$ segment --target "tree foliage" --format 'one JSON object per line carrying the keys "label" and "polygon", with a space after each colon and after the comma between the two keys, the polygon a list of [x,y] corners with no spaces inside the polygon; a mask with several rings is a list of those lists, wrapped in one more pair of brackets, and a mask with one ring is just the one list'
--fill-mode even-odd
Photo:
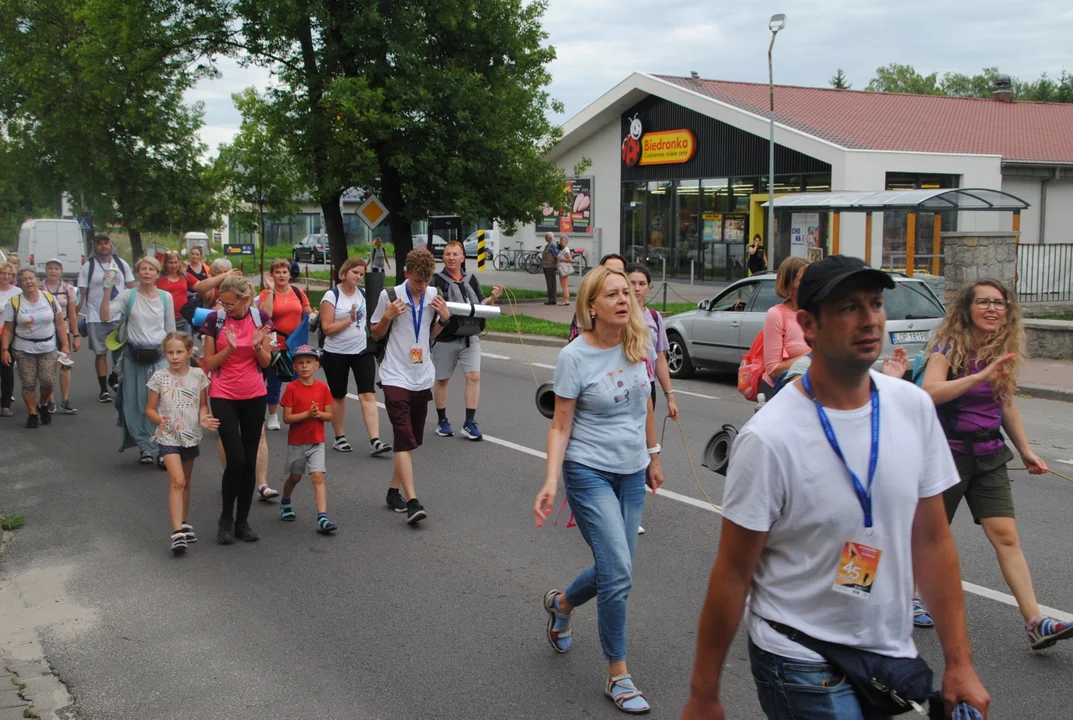
{"label": "tree foliage", "polygon": [[411,246],[410,224],[433,213],[455,213],[471,220],[483,215],[509,228],[532,220],[542,203],[554,200],[565,174],[541,158],[559,135],[547,119],[548,109],[560,109],[544,90],[551,79],[546,67],[555,55],[540,24],[546,1],[507,0],[237,0],[243,38],[251,57],[272,70],[281,85],[269,94],[280,130],[323,209],[334,263],[338,267],[347,253],[338,200],[343,189],[351,186],[378,194],[391,213],[388,220],[400,264]]}
{"label": "tree foliage", "polygon": [[[937,95],[955,97],[988,98],[992,97],[994,83],[1000,72],[997,67],[984,68],[979,74],[973,75],[951,72],[922,75],[912,66],[893,63],[876,69],[876,74],[867,87],[867,91]],[[1011,90],[1014,101],[1073,102],[1073,77],[1062,70],[1056,80],[1043,73],[1036,81],[1023,81],[1011,76]]]}
{"label": "tree foliage", "polygon": [[842,68],[838,68],[835,75],[830,78],[829,83],[830,86],[835,89],[851,89],[852,85],[848,82],[845,74]]}

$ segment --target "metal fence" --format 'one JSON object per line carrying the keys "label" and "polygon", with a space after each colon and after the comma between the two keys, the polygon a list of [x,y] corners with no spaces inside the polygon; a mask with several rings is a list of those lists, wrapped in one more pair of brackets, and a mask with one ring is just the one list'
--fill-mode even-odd
{"label": "metal fence", "polygon": [[1054,302],[1073,301],[1073,243],[1057,244],[1036,244],[1022,243],[1017,246],[1018,297],[1021,302]]}

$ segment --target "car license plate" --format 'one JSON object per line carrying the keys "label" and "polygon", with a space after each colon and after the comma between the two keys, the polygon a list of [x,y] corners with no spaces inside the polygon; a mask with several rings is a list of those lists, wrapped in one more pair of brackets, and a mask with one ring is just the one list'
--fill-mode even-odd
{"label": "car license plate", "polygon": [[913,331],[909,332],[891,332],[891,342],[896,345],[902,344],[921,343],[926,343],[929,339],[930,335],[930,331]]}

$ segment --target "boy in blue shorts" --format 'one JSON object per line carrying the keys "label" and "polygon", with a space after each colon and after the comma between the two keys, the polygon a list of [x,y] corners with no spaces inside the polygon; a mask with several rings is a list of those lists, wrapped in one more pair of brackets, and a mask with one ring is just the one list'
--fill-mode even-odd
{"label": "boy in blue shorts", "polygon": [[318,513],[316,531],[326,535],[337,529],[337,525],[328,519],[325,474],[324,422],[331,421],[333,399],[327,384],[314,378],[314,374],[319,366],[318,350],[303,344],[292,353],[294,369],[298,378],[287,385],[280,402],[284,409],[283,420],[289,427],[286,469],[289,474],[284,486],[280,508],[282,521],[294,521],[297,517],[291,502],[291,494],[307,470],[310,474]]}

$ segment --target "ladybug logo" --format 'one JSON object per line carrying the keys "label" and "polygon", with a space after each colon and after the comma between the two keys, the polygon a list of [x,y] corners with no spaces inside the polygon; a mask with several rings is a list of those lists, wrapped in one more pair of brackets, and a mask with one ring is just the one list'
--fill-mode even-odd
{"label": "ladybug logo", "polygon": [[629,133],[623,140],[621,152],[623,162],[629,167],[635,167],[638,163],[640,158],[641,150],[639,141],[642,134],[642,123],[636,114],[630,121],[630,126]]}

